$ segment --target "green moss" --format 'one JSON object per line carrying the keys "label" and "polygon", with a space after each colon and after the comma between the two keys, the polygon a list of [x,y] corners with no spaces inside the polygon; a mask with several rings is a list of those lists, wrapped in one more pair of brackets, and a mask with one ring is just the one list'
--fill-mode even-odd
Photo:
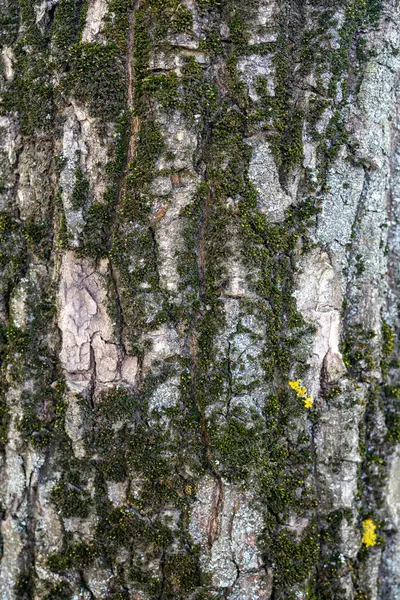
{"label": "green moss", "polygon": [[26,222],[24,229],[24,236],[28,249],[41,258],[45,260],[48,260],[51,250],[51,242],[49,234],[51,223],[50,219],[38,220],[31,219]]}
{"label": "green moss", "polygon": [[25,439],[30,439],[33,446],[38,449],[47,447],[51,441],[52,435],[51,431],[43,426],[43,424],[39,416],[35,412],[33,408],[26,410],[25,414],[17,421],[17,428]]}
{"label": "green moss", "polygon": [[141,93],[144,95],[150,95],[155,102],[157,106],[161,106],[164,110],[173,110],[178,107],[179,96],[178,93],[178,79],[176,73],[174,72],[167,75],[159,74],[146,76],[142,81],[141,88]]}
{"label": "green moss", "polygon": [[70,70],[64,82],[64,88],[75,96],[77,100],[85,104],[89,109],[92,115],[109,120],[114,120],[123,109],[125,100],[123,66],[121,60],[119,46],[114,42],[104,44],[87,42],[72,45],[69,50],[68,55]]}
{"label": "green moss", "polygon": [[196,0],[196,4],[198,5],[200,9],[210,9],[218,7],[222,5],[222,0]]}
{"label": "green moss", "polygon": [[260,101],[256,111],[252,118],[272,125],[269,139],[272,151],[278,166],[281,167],[282,173],[287,172],[300,164],[303,158],[303,150],[302,137],[304,117],[303,111],[298,108],[292,100],[293,88],[293,73],[291,66],[294,60],[293,47],[288,44],[286,33],[282,25],[276,44],[273,59],[276,74],[274,95],[270,95],[267,80],[260,77],[255,88],[260,97]]}
{"label": "green moss", "polygon": [[[104,460],[110,465],[116,463],[119,456],[120,469],[126,469],[132,476],[139,477],[145,481],[141,494],[135,500],[135,504],[145,508],[158,507],[167,501],[179,504],[182,490],[188,485],[193,486],[192,481],[186,477],[177,477],[176,470],[179,472],[185,460],[185,454],[194,450],[191,446],[193,435],[190,422],[186,423],[185,408],[169,411],[168,416],[172,429],[168,434],[157,422],[157,413],[152,415],[152,427],[146,422],[151,418],[147,413],[147,404],[145,399],[150,396],[156,387],[171,376],[171,367],[162,377],[158,377],[152,382],[149,378],[141,395],[129,394],[117,391],[105,397],[100,411],[96,416],[96,425],[95,447],[99,457],[103,473],[110,479],[114,479],[114,473],[108,470],[108,466],[104,469]],[[137,422],[134,436],[124,429],[111,434],[109,426],[110,420],[119,419],[130,420],[132,414],[137,414]],[[121,457],[121,447],[125,448],[125,457]],[[179,446],[181,456],[174,456]]]}
{"label": "green moss", "polygon": [[74,175],[75,175],[75,182],[71,198],[71,205],[74,211],[86,207],[88,201],[89,189],[89,183],[82,170],[80,167],[76,167]]}
{"label": "green moss", "polygon": [[18,598],[29,598],[33,596],[35,588],[34,579],[34,571],[33,567],[29,569],[28,568],[27,572],[21,574],[13,587],[13,590]]}
{"label": "green moss", "polygon": [[9,46],[13,43],[16,38],[18,33],[19,13],[18,7],[18,3],[12,0],[4,4],[2,10],[0,17],[0,44],[3,46]]}
{"label": "green moss", "polygon": [[241,54],[245,52],[248,43],[249,33],[245,22],[243,17],[239,11],[235,10],[229,22],[229,30],[230,38],[235,47],[235,54]]}
{"label": "green moss", "polygon": [[83,15],[85,3],[81,0],[60,0],[56,7],[55,13],[50,32],[54,46],[56,56],[61,61],[60,68],[67,67],[68,50],[72,45],[78,41],[81,19]]}
{"label": "green moss", "polygon": [[[233,94],[220,103],[219,114],[208,133],[207,146],[202,158],[207,166],[207,184],[201,185],[193,201],[182,213],[185,224],[185,250],[181,253],[179,269],[188,329],[195,328],[197,344],[196,365],[191,364],[189,374],[182,377],[182,388],[190,390],[201,415],[206,407],[214,407],[210,417],[203,420],[203,442],[205,446],[206,468],[220,473],[230,479],[245,481],[251,476],[258,481],[259,493],[272,515],[286,515],[292,510],[312,510],[314,503],[313,493],[304,483],[313,467],[309,436],[299,431],[299,441],[295,448],[287,448],[286,431],[302,413],[302,406],[285,391],[290,369],[296,355],[296,346],[308,331],[296,309],[293,295],[293,253],[301,240],[305,250],[313,245],[307,239],[308,228],[314,223],[320,206],[310,197],[289,211],[283,225],[272,225],[259,212],[257,194],[245,175],[250,157],[250,148],[242,141],[246,136],[248,119],[231,103],[236,102],[243,110],[247,105],[244,90],[236,75],[237,58],[233,56],[229,63],[229,72],[226,81]],[[220,299],[224,289],[225,266],[230,253],[226,244],[228,227],[239,228],[242,242],[242,258],[249,272],[258,274],[249,280],[249,287],[258,297],[257,303],[243,303],[244,314],[262,311],[267,325],[264,369],[266,379],[253,385],[273,386],[277,390],[266,404],[265,422],[257,422],[255,415],[230,414],[225,420],[221,418],[222,407],[227,400],[227,389],[232,389],[232,376],[221,358],[221,348],[216,349],[216,340],[224,324],[224,316],[220,308]],[[242,51],[246,37],[241,20],[234,27],[236,49]],[[199,65],[187,63],[197,77],[206,79]],[[281,148],[294,148],[294,135],[289,134],[293,141],[288,145],[282,136]],[[232,198],[236,199],[236,210],[226,209],[226,202]],[[202,243],[204,264],[199,263],[199,247]],[[271,517],[277,527],[272,536],[278,536],[280,530],[276,520]],[[201,311],[206,303],[212,310]],[[282,580],[280,589],[289,589]],[[239,394],[245,388],[235,385]]]}
{"label": "green moss", "polygon": [[[49,380],[53,379],[54,373],[49,372],[42,376],[41,384],[34,393],[30,393],[24,392],[21,397],[23,408],[23,416],[17,420],[17,426],[24,439],[37,449],[43,449],[47,448],[64,425],[65,403],[63,398],[65,389],[63,380],[60,378],[54,386],[55,381],[49,387]],[[24,365],[31,368],[35,365],[29,365],[29,362]],[[45,404],[46,410],[43,409]]]}
{"label": "green moss", "polygon": [[333,597],[344,600],[346,595],[342,583],[343,574],[351,567],[348,560],[336,549],[341,542],[341,529],[345,519],[351,526],[352,522],[352,511],[349,509],[339,509],[329,512],[323,519],[320,531],[320,554],[318,565],[316,589],[318,590],[318,599],[323,600],[328,600]]}
{"label": "green moss", "polygon": [[131,0],[111,0],[108,4],[108,11],[105,20],[105,32],[109,41],[112,42],[117,43],[122,53],[125,54],[127,47],[127,42],[129,27],[129,14],[132,8],[132,4]]}
{"label": "green moss", "polygon": [[149,29],[150,23],[147,15],[145,9],[138,9],[135,14],[134,29],[134,46],[133,50],[135,59],[134,66],[135,95],[136,103],[134,109],[136,114],[143,114],[145,110],[145,105],[142,101],[142,92],[141,88],[143,79],[147,76],[148,65],[149,63],[151,47],[151,41],[149,35]]}
{"label": "green moss", "polygon": [[5,396],[4,390],[1,390],[0,401],[0,451],[4,453],[5,446],[7,442],[8,431],[8,427],[10,418],[10,416],[6,401]]}
{"label": "green moss", "polygon": [[171,34],[186,33],[191,33],[193,26],[193,19],[192,12],[183,4],[178,4],[176,8],[174,9],[170,19],[167,26],[168,28],[167,32]]}
{"label": "green moss", "polygon": [[[155,162],[160,155],[164,147],[164,141],[154,120],[149,119],[142,124],[140,131],[140,142],[134,160],[129,166],[129,177],[128,182],[137,189],[142,187],[150,183],[153,177]],[[129,200],[127,197],[124,208]]]}
{"label": "green moss", "polygon": [[[148,186],[154,175],[155,164],[164,148],[164,143],[155,119],[154,113],[157,99],[165,96],[165,108],[172,109],[177,99],[177,81],[175,75],[161,76],[149,76],[147,69],[150,49],[150,19],[145,9],[140,9],[135,13],[134,34],[134,43],[135,97],[134,108],[136,115],[140,117],[140,123],[135,154],[132,161],[128,166],[125,193],[121,200],[118,225],[114,231],[109,255],[118,271],[121,283],[120,298],[122,310],[127,325],[125,333],[139,353],[143,351],[140,340],[143,329],[149,330],[164,321],[169,311],[159,290],[156,247],[153,229],[149,221],[153,199],[149,192]],[[155,314],[152,307],[157,301],[160,307]],[[110,244],[99,244],[99,249],[104,248]],[[148,310],[153,314],[153,318],[149,319]],[[157,293],[156,300],[151,294]]]}
{"label": "green moss", "polygon": [[36,128],[49,129],[53,124],[53,94],[52,75],[50,65],[50,56],[47,36],[40,31],[36,24],[36,17],[33,5],[24,1],[20,5],[20,18],[24,27],[23,33],[13,47],[15,59],[13,67],[15,74],[11,81],[5,86],[0,114],[18,113],[20,125],[20,133],[24,135],[31,135]]}
{"label": "green moss", "polygon": [[52,587],[49,591],[44,597],[44,600],[71,600],[72,596],[72,591],[68,583],[62,582]]}
{"label": "green moss", "polygon": [[[70,540],[67,540],[66,546],[63,551],[57,554],[50,554],[47,559],[47,566],[52,570],[56,572],[61,573],[71,569],[75,569],[82,570],[91,566],[99,556],[98,547],[93,543],[85,543],[81,542],[75,543]],[[68,585],[65,592],[68,593]]]}
{"label": "green moss", "polygon": [[282,529],[270,542],[269,549],[269,553],[266,558],[269,565],[273,565],[274,571],[274,579],[275,585],[282,589],[283,586],[290,587],[305,582],[312,574],[318,561],[319,547],[319,537],[316,525],[315,523],[311,523],[302,534],[299,541],[294,533],[286,529]]}
{"label": "green moss", "polygon": [[[266,54],[272,53],[275,68],[274,95],[270,94],[268,79],[260,78],[256,87],[260,99],[250,114],[250,119],[270,132],[269,138],[274,155],[280,167],[281,180],[284,184],[289,170],[300,165],[302,160],[302,142],[303,124],[306,119],[308,132],[319,142],[318,149],[318,183],[323,188],[329,166],[337,156],[340,148],[349,141],[341,116],[349,93],[347,74],[350,68],[350,56],[356,53],[358,64],[353,71],[355,88],[366,58],[362,32],[378,23],[380,9],[377,2],[373,7],[361,0],[345,6],[346,14],[344,24],[339,28],[333,9],[315,5],[311,19],[307,22],[298,7],[289,3],[281,17],[277,42],[257,48],[259,52]],[[299,90],[311,72],[317,82],[318,94],[310,98],[307,115],[303,112],[306,106]],[[318,132],[315,125],[329,106],[336,108],[326,131]],[[340,45],[335,51],[330,50],[330,33],[333,28],[338,30]],[[323,74],[332,73],[326,92],[320,92],[327,87]],[[343,97],[337,96],[340,87]]]}
{"label": "green moss", "polygon": [[288,219],[282,225],[273,225],[257,212],[257,197],[254,189],[249,185],[245,196],[240,204],[242,233],[244,245],[244,258],[248,265],[260,269],[260,277],[255,284],[255,292],[270,305],[266,307],[267,327],[266,355],[268,356],[267,375],[272,376],[277,371],[283,372],[288,370],[299,336],[294,334],[299,328],[303,328],[302,336],[306,335],[307,330],[300,315],[296,311],[295,301],[292,295],[293,285],[290,255],[299,239],[303,236],[306,242],[306,231],[314,219],[317,209],[313,203],[307,200],[288,212]]}
{"label": "green moss", "polygon": [[[24,288],[27,296],[24,301],[26,314],[26,324],[23,329],[13,324],[1,328],[0,351],[2,367],[8,374],[0,388],[2,421],[2,443],[6,441],[6,431],[9,411],[6,405],[4,393],[9,386],[19,386],[29,378],[31,391],[24,390],[21,395],[22,414],[16,423],[24,439],[39,450],[47,447],[53,438],[54,428],[58,418],[53,412],[60,401],[61,388],[57,382],[58,376],[58,362],[47,346],[46,331],[53,326],[55,319],[55,308],[54,299],[55,291],[48,282],[42,280],[39,288],[35,281],[24,279]],[[24,228],[18,222],[4,216],[1,220],[0,233],[3,237],[2,246],[4,259],[9,254],[3,273],[3,291],[9,295],[19,293],[14,289],[26,271],[30,253],[47,258],[49,250],[48,239],[50,232],[44,234],[45,228],[49,229],[48,223],[28,221]],[[25,249],[26,245],[29,249],[29,255]],[[9,316],[13,323],[13,314]]]}
{"label": "green moss", "polygon": [[[93,417],[95,425],[90,450],[96,452],[96,492],[94,500],[99,523],[94,535],[96,542],[95,546],[102,560],[114,561],[116,554],[121,547],[129,548],[132,552],[132,565],[129,571],[129,579],[135,582],[136,587],[152,595],[159,596],[162,583],[147,566],[160,559],[166,598],[174,598],[175,590],[192,589],[191,582],[195,581],[197,586],[199,569],[197,555],[192,552],[183,524],[179,526],[179,531],[165,520],[161,521],[159,515],[166,507],[184,509],[194,496],[194,482],[185,472],[190,454],[198,455],[198,447],[192,447],[193,429],[185,425],[185,406],[168,412],[169,426],[167,430],[163,427],[156,410],[150,415],[148,409],[148,398],[162,382],[168,380],[176,367],[164,365],[165,372],[161,376],[147,377],[140,393],[114,389],[102,398]],[[124,507],[114,508],[108,500],[106,480],[121,480],[110,467],[114,459],[124,464],[126,472],[121,479],[141,480],[141,485],[129,499]],[[179,554],[179,564],[185,567],[184,572],[176,573],[177,560],[167,558],[175,552]],[[113,423],[119,423],[118,430],[114,430]]]}
{"label": "green moss", "polygon": [[[112,224],[115,218],[116,214],[114,209],[119,200],[120,188],[126,165],[127,156],[127,149],[129,141],[129,116],[126,110],[116,119],[115,128],[116,133],[113,151],[113,156],[108,162],[106,166],[106,173],[108,180],[108,184],[104,196],[104,202],[95,202],[87,209],[84,230],[81,237],[81,246],[78,252],[83,255],[88,255],[94,258],[104,258],[109,254],[111,239],[110,241]],[[66,238],[63,247],[68,247],[68,239],[65,231],[64,238]],[[86,185],[85,182],[83,191],[86,193]]]}
{"label": "green moss", "polygon": [[66,554],[69,562],[69,564],[72,568],[76,568],[80,570],[91,566],[98,556],[98,550],[94,544],[82,543],[78,543],[76,544],[72,544],[69,546]]}
{"label": "green moss", "polygon": [[122,482],[126,480],[127,474],[127,466],[125,454],[120,451],[126,446],[126,434],[125,430],[118,432],[114,432],[108,428],[108,422],[105,426],[98,424],[96,428],[96,434],[94,442],[94,448],[98,449],[99,457],[98,466],[105,478],[111,481]]}
{"label": "green moss", "polygon": [[79,250],[79,254],[87,254],[94,258],[103,258],[108,255],[109,235],[110,226],[112,222],[112,218],[111,207],[97,201],[89,207],[87,211],[85,226],[82,237],[82,246]]}
{"label": "green moss", "polygon": [[382,351],[384,359],[388,359],[393,352],[396,346],[396,337],[394,329],[384,320],[382,322]]}
{"label": "green moss", "polygon": [[149,11],[154,25],[153,33],[155,40],[162,40],[169,35],[175,35],[181,33],[191,33],[193,26],[193,17],[191,12],[186,5],[177,0],[148,0]]}
{"label": "green moss", "polygon": [[66,219],[63,205],[62,200],[62,192],[60,188],[56,195],[55,204],[56,220],[54,225],[57,233],[57,246],[61,249],[68,249],[70,243],[71,235],[68,231]]}
{"label": "green moss", "polygon": [[[380,424],[383,413],[387,419],[385,402],[380,385],[374,382],[369,385],[366,397],[365,418],[360,429],[360,454],[362,458],[362,463],[359,470],[358,488],[361,505],[358,527],[361,532],[362,528],[361,521],[367,518],[371,518],[377,523],[376,515],[380,513],[386,503],[385,493],[387,482],[388,466],[386,462],[386,458],[390,452],[390,447]],[[365,545],[361,545],[357,558],[350,564],[355,594],[362,598],[367,591],[366,584],[369,565],[369,558],[371,549],[367,549]]]}
{"label": "green moss", "polygon": [[218,92],[215,83],[205,78],[202,66],[192,57],[186,59],[182,69],[182,73],[181,82],[183,94],[180,107],[183,113],[187,118],[191,119],[196,115],[201,115],[207,120],[216,110],[218,96]]}
{"label": "green moss", "polygon": [[[329,122],[323,137],[320,142],[318,149],[321,159],[319,167],[319,178],[321,182],[324,182],[326,174],[328,168],[337,157],[341,148],[345,145],[348,139],[348,134],[345,130],[342,115],[340,111],[336,111],[332,116]],[[362,273],[362,268],[360,265],[361,271]]]}
{"label": "green moss", "polygon": [[128,111],[124,111],[115,121],[115,142],[113,158],[108,161],[106,165],[106,173],[109,179],[109,187],[106,193],[105,198],[110,205],[115,205],[118,200],[119,183],[124,173],[127,159],[127,151],[129,142],[130,132],[129,126],[130,124]]}
{"label": "green moss", "polygon": [[83,518],[88,517],[91,503],[90,495],[88,493],[82,486],[81,488],[80,478],[74,475],[71,481],[64,479],[55,485],[51,495],[53,501],[64,517],[70,517],[75,516]]}
{"label": "green moss", "polygon": [[361,325],[356,324],[352,328],[348,330],[345,338],[342,343],[341,350],[343,355],[343,359],[346,366],[355,377],[360,376],[364,372],[375,368],[375,363],[373,353],[370,342],[377,334],[371,330],[364,330]]}
{"label": "green moss", "polygon": [[216,30],[208,32],[206,38],[199,41],[199,49],[214,55],[222,55],[224,50],[223,43],[221,39],[220,33],[216,27]]}
{"label": "green moss", "polygon": [[165,587],[164,588],[165,597],[172,600],[194,591],[202,584],[202,579],[199,567],[198,557],[194,557],[188,554],[170,554],[166,559],[164,566]]}
{"label": "green moss", "polygon": [[[257,466],[260,460],[260,447],[262,447],[262,427],[256,426],[252,422],[250,426],[245,423],[245,414],[241,414],[243,411],[236,409],[226,423],[217,420],[213,421],[209,424],[210,436],[210,440],[214,453],[215,457],[222,465],[223,476],[232,481],[243,481],[248,479],[249,474],[251,474]],[[253,417],[252,421],[257,420]]]}
{"label": "green moss", "polygon": [[[320,542],[314,524],[296,541],[282,525],[290,514],[312,518],[316,502],[312,482],[313,462],[305,410],[287,388],[288,375],[305,371],[298,347],[306,345],[311,333],[296,310],[293,274],[298,253],[314,247],[307,230],[314,225],[320,202],[311,196],[289,210],[283,223],[271,223],[259,212],[257,193],[246,176],[251,150],[243,140],[254,134],[254,124],[262,122],[270,137],[280,169],[282,182],[302,161],[301,139],[305,117],[315,124],[332,101],[317,100],[309,116],[297,99],[291,67],[299,52],[288,44],[288,32],[283,28],[277,44],[256,48],[259,53],[273,50],[278,77],[277,98],[269,97],[267,83],[260,82],[261,107],[249,116],[253,107],[237,69],[239,55],[248,53],[245,11],[224,7],[230,28],[230,42],[209,35],[209,50],[221,54],[227,67],[213,80],[213,69],[204,69],[193,57],[184,62],[180,76],[150,73],[149,60],[154,44],[167,44],[167,36],[178,31],[189,31],[192,25],[187,9],[181,10],[175,0],[150,2],[135,12],[134,37],[134,110],[140,129],[125,185],[127,144],[131,130],[129,112],[121,112],[121,129],[114,160],[106,167],[110,182],[104,201],[88,209],[88,221],[83,237],[83,252],[98,258],[109,256],[115,271],[119,293],[117,315],[124,315],[119,328],[140,361],[147,348],[147,334],[164,322],[178,328],[191,356],[173,357],[165,372],[158,364],[153,368],[162,374],[149,385],[149,376],[140,382],[141,392],[130,393],[116,390],[87,411],[93,424],[93,437],[88,444],[88,453],[95,457],[87,468],[95,479],[96,491],[90,508],[99,516],[95,559],[113,562],[120,546],[132,551],[131,580],[153,598],[162,594],[171,599],[197,592],[197,598],[207,595],[185,526],[199,477],[206,473],[243,483],[256,482],[257,493],[268,514],[263,545],[266,554],[276,565],[275,592],[289,598],[294,586],[312,590]],[[199,115],[199,155],[195,158],[206,179],[181,215],[185,248],[179,253],[180,295],[172,301],[159,284],[156,226],[151,218],[158,205],[149,188],[165,146],[156,120],[159,108],[167,111],[180,110],[192,128],[194,115]],[[241,258],[249,275],[247,283],[252,298],[236,299],[240,313],[263,323],[266,343],[258,358],[264,372],[245,385],[236,375],[225,345],[234,343],[234,335],[249,335],[247,328],[240,326],[227,340],[220,335],[225,325],[225,293],[232,235],[241,239]],[[71,54],[71,90],[89,104],[98,86],[107,105],[107,74],[114,55],[119,70],[127,28],[127,4],[115,1],[107,19],[107,35],[115,40],[115,52],[97,57],[99,48],[76,43]],[[172,376],[180,378],[180,395],[176,405],[149,413],[148,401],[155,388]],[[142,482],[120,510],[113,508],[107,497],[107,482],[128,479]],[[230,409],[230,399],[258,393],[262,388],[266,403],[262,414]],[[345,137],[335,114],[329,129],[329,141],[321,151],[332,161]],[[171,508],[182,511],[179,527],[160,522],[158,515]],[[56,505],[69,504],[68,473],[64,475]],[[164,585],[145,566],[159,561]],[[68,562],[65,569],[86,568],[86,557]],[[218,2],[201,2],[202,11],[216,9]],[[164,19],[177,8],[174,19]],[[310,70],[315,61],[301,66]]]}
{"label": "green moss", "polygon": [[387,429],[387,439],[390,444],[397,444],[400,440],[400,387],[396,385],[387,385],[384,390],[385,408],[385,421]]}
{"label": "green moss", "polygon": [[328,388],[324,392],[327,402],[332,402],[333,400],[341,395],[342,391],[341,387],[336,385],[326,387]]}
{"label": "green moss", "polygon": [[149,523],[148,519],[139,516],[136,510],[127,507],[114,509],[110,511],[105,521],[98,525],[97,535],[108,544],[117,546],[129,546],[133,543],[153,542],[159,546],[164,547],[168,546],[172,541],[172,537],[170,529],[157,520]]}

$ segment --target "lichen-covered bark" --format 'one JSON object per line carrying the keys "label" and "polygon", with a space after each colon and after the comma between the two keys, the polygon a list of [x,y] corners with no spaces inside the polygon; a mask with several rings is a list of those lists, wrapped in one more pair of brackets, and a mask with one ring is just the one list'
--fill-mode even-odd
{"label": "lichen-covered bark", "polygon": [[0,356],[1,532],[0,597],[5,600],[159,600],[228,598],[232,600],[396,600],[400,598],[400,440],[398,328],[400,241],[399,230],[400,167],[399,138],[400,10],[395,0],[339,0],[335,3],[261,0],[64,0],[35,2],[2,0],[0,4],[0,239]]}

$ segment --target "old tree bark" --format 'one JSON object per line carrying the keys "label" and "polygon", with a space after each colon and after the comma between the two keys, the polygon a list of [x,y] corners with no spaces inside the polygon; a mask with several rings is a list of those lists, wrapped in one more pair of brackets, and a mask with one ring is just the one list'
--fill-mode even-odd
{"label": "old tree bark", "polygon": [[400,6],[393,0],[164,0],[2,0],[0,15],[1,54],[0,173],[0,286],[1,540],[0,599],[173,600],[400,599],[400,405],[398,347],[400,172]]}

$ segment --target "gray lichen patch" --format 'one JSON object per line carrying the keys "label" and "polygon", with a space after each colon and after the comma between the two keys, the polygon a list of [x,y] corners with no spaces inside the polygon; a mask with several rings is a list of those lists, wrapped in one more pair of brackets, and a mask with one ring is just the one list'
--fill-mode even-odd
{"label": "gray lichen patch", "polygon": [[[103,202],[103,197],[106,190],[106,182],[104,178],[104,171],[108,157],[107,138],[101,137],[98,132],[96,119],[90,116],[85,108],[81,106],[75,101],[71,101],[71,106],[66,109],[63,133],[62,150],[61,158],[63,165],[59,181],[67,229],[72,238],[70,242],[72,246],[79,246],[86,219],[86,211],[92,203]],[[87,182],[87,190],[85,194],[81,183],[78,179],[78,175]],[[109,136],[113,133],[109,130]]]}
{"label": "gray lichen patch", "polygon": [[293,200],[282,188],[280,183],[278,171],[274,157],[267,141],[261,138],[247,139],[247,143],[253,148],[252,156],[249,166],[249,177],[258,192],[258,207],[261,213],[266,215],[271,222],[281,222],[284,218],[285,210],[292,204]]}
{"label": "gray lichen patch", "polygon": [[[163,177],[159,175],[155,177],[150,188],[151,192],[156,198],[161,196],[161,201],[153,211],[155,224],[155,236],[157,243],[157,257],[161,288],[170,294],[177,295],[179,287],[179,279],[177,258],[183,243],[180,215],[192,200],[199,182],[199,178],[193,167],[193,156],[197,148],[197,136],[195,130],[189,126],[181,114],[175,112],[172,119],[166,114],[161,114],[159,118],[163,139],[167,140],[164,152],[158,160],[156,166],[161,171],[167,164],[169,175]],[[166,155],[174,156],[172,160],[166,160]]]}
{"label": "gray lichen patch", "polygon": [[228,592],[231,599],[245,597],[251,600],[259,600],[268,598],[271,592],[271,581],[269,576],[265,574],[262,557],[257,545],[257,535],[263,528],[263,517],[253,508],[249,506],[251,502],[251,494],[225,482],[218,483],[211,478],[205,478],[200,484],[197,495],[197,499],[192,509],[190,532],[195,543],[200,544],[204,552],[202,560],[204,567],[211,575],[213,584],[218,588]]}
{"label": "gray lichen patch", "polygon": [[0,139],[1,164],[0,171],[0,206],[1,210],[7,209],[11,198],[12,192],[16,179],[15,166],[17,162],[18,138],[18,124],[15,118],[0,116],[0,130],[1,134]]}
{"label": "gray lichen patch", "polygon": [[331,262],[328,254],[319,250],[315,250],[309,254],[300,262],[297,288],[294,294],[296,298],[297,306],[304,318],[316,328],[311,355],[308,362],[310,369],[306,380],[310,385],[310,392],[316,396],[320,391],[320,375],[323,369],[325,377],[332,381],[338,381],[345,375],[346,369],[339,348],[341,332],[340,327],[340,314],[343,301],[340,288],[340,283]]}
{"label": "gray lichen patch", "polygon": [[104,23],[105,17],[108,11],[108,3],[104,0],[96,0],[88,2],[85,24],[82,32],[81,39],[83,43],[97,41],[98,37],[104,27]]}
{"label": "gray lichen patch", "polygon": [[260,0],[256,6],[257,13],[253,17],[252,26],[249,32],[249,44],[254,45],[276,41],[277,35],[277,26],[275,18],[275,15],[277,11],[277,3],[272,0]]}
{"label": "gray lichen patch", "polygon": [[259,96],[257,92],[257,85],[261,77],[266,81],[266,88],[269,95],[273,96],[275,95],[274,82],[274,65],[271,56],[260,55],[255,55],[251,55],[241,58],[238,62],[237,68],[247,86],[249,98],[255,102],[259,101]]}

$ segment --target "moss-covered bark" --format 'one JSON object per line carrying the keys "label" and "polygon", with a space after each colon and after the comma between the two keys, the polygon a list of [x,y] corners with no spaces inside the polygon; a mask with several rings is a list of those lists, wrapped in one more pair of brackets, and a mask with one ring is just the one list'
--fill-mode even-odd
{"label": "moss-covered bark", "polygon": [[400,70],[400,16],[394,3],[358,0],[323,3],[222,0],[68,0],[31,4],[4,2],[0,19],[1,60],[0,225],[1,481],[3,555],[0,572],[0,595],[4,600],[25,599],[212,599],[396,599],[400,592],[398,485],[398,216],[398,77]]}

